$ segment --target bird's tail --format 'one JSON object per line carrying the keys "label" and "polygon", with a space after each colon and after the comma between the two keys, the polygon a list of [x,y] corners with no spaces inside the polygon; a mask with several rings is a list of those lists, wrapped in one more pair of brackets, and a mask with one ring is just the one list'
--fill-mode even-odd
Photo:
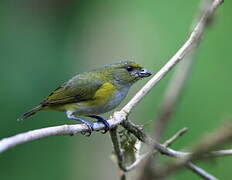
{"label": "bird's tail", "polygon": [[42,105],[39,105],[29,111],[25,113],[20,117],[18,118],[19,122],[20,120],[24,120],[33,115],[42,109]]}

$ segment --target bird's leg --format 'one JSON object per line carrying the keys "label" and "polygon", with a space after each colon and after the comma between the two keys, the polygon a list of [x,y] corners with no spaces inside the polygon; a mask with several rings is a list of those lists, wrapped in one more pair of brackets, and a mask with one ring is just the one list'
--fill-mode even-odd
{"label": "bird's leg", "polygon": [[86,124],[89,130],[88,134],[89,132],[89,134],[86,135],[85,133],[82,133],[83,135],[90,136],[93,130],[93,124],[81,118],[75,116],[74,112],[75,113],[76,112],[71,111],[67,111],[66,113],[68,118],[71,119],[79,121],[85,124],[85,126]]}
{"label": "bird's leg", "polygon": [[91,115],[88,117],[94,118],[101,122],[105,125],[105,130],[101,133],[105,134],[110,128],[110,126],[108,122],[106,121],[108,120],[104,120],[106,119],[101,116],[97,115]]}

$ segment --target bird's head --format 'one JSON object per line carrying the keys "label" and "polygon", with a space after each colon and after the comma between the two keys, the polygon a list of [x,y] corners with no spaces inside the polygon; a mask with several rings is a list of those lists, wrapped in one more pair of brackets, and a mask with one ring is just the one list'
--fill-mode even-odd
{"label": "bird's head", "polygon": [[109,73],[110,73],[113,80],[121,84],[132,84],[137,81],[143,78],[148,77],[152,74],[150,71],[144,68],[138,64],[133,61],[127,60],[123,61],[121,61],[117,63],[109,64],[111,65],[107,65],[103,68]]}

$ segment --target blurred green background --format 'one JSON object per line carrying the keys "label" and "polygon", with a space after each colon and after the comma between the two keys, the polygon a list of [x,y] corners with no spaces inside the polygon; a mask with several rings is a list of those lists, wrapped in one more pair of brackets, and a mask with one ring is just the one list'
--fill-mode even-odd
{"label": "blurred green background", "polygon": [[[155,73],[171,57],[187,38],[193,20],[199,8],[199,0],[178,0],[174,1],[150,0],[87,1],[83,0],[0,0],[0,81],[1,107],[0,138],[8,137],[21,132],[51,126],[76,123],[65,118],[65,114],[52,112],[41,112],[24,122],[16,122],[17,118],[24,112],[38,103],[60,84],[79,72],[87,71],[108,63],[115,62],[124,59],[134,59]],[[232,95],[231,72],[232,63],[231,59],[232,1],[226,1],[218,10],[216,21],[206,33],[196,56],[192,74],[188,81],[183,97],[169,126],[165,137],[169,137],[182,127],[187,127],[191,130],[173,146],[176,150],[191,146],[204,135],[212,131],[218,127],[232,116]],[[116,180],[118,176],[117,168],[111,161],[109,157],[112,151],[111,143],[108,134],[94,133],[91,137],[87,138],[80,135],[69,137],[51,137],[19,146],[0,155],[0,176],[2,180],[23,180],[27,179],[60,180],[87,180],[91,179],[104,180]],[[156,88],[152,90],[134,110],[130,116],[131,120],[144,125],[147,132],[151,131],[163,97],[164,91],[170,77],[171,72]],[[220,179],[231,179],[231,172],[232,156],[199,164]],[[188,179],[199,179],[197,175],[185,170],[175,174],[171,179],[183,180]],[[127,99],[122,105],[126,103],[145,82],[145,79],[133,87]]]}

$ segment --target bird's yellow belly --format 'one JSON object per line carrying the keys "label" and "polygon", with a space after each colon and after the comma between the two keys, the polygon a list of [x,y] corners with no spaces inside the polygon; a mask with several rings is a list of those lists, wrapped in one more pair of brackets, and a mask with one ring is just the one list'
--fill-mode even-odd
{"label": "bird's yellow belly", "polygon": [[76,114],[81,115],[96,115],[105,113],[113,109],[118,106],[125,97],[127,94],[129,88],[126,88],[118,90],[110,83],[105,83],[102,88],[99,89],[92,100],[84,101],[76,103],[72,103],[63,105],[56,108],[56,110],[61,111],[74,111]]}
{"label": "bird's yellow belly", "polygon": [[110,105],[107,103],[99,105],[95,105],[91,103],[93,102],[83,102],[81,103],[69,104],[65,106],[66,112],[67,110],[72,111],[74,111],[76,114],[81,115],[96,115],[104,113],[109,111],[115,108],[117,105],[114,106]]}
{"label": "bird's yellow belly", "polygon": [[77,102],[79,103],[74,103],[66,104],[54,107],[53,109],[59,111],[74,111],[76,114],[81,115],[95,115],[104,113],[109,111],[113,109],[119,105],[120,103],[125,97],[127,93],[129,88],[126,88],[118,90],[112,83],[106,83],[102,85],[102,86],[96,93],[92,100]]}

